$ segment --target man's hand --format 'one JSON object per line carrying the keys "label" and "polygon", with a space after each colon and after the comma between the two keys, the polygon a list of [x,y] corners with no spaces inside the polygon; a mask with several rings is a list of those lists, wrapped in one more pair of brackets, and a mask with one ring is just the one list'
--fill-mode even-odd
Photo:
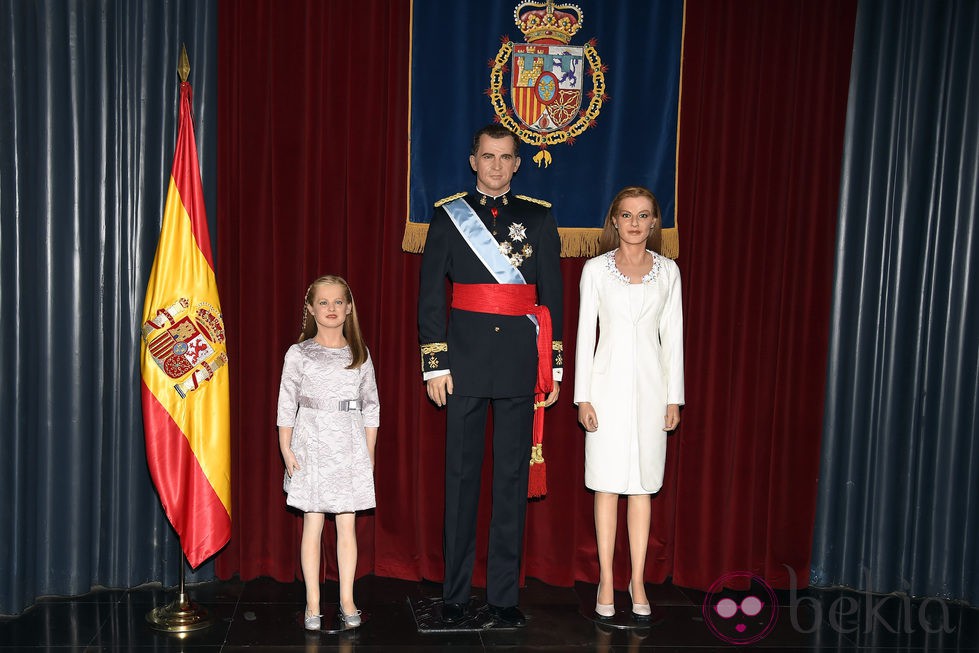
{"label": "man's hand", "polygon": [[560,390],[560,383],[554,380],[552,391],[548,395],[544,403],[544,407],[549,407],[556,402],[559,396]]}
{"label": "man's hand", "polygon": [[426,388],[428,396],[437,406],[441,407],[446,404],[447,396],[452,394],[453,390],[453,383],[451,374],[447,374],[430,379],[426,382]]}

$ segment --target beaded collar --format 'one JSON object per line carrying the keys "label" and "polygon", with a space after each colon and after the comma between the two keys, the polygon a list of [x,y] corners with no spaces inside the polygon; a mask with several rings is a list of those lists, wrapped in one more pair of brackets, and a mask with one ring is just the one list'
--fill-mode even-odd
{"label": "beaded collar", "polygon": [[[631,285],[630,278],[619,271],[615,263],[615,255],[617,249],[608,252],[603,255],[604,257],[606,270],[613,278],[626,285]],[[641,279],[641,284],[651,284],[655,282],[662,267],[661,257],[654,252],[650,252],[653,259],[653,263],[651,269]]]}

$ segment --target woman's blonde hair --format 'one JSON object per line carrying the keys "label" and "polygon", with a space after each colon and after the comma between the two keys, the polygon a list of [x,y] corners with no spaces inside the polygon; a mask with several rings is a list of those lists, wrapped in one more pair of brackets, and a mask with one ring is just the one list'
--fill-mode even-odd
{"label": "woman's blonde hair", "polygon": [[313,303],[317,288],[326,285],[338,285],[343,287],[346,301],[351,305],[351,311],[343,323],[342,332],[351,350],[352,356],[352,362],[346,369],[358,369],[367,359],[367,348],[359,324],[356,306],[349,286],[343,278],[335,275],[325,275],[318,278],[311,283],[307,291],[303,308],[302,330],[297,342],[301,343],[306,340],[315,337],[318,327],[308,310]]}
{"label": "woman's blonde hair", "polygon": [[619,191],[613,200],[607,213],[599,239],[599,254],[616,249],[619,245],[619,235],[613,223],[613,218],[618,211],[623,200],[631,198],[642,197],[649,199],[652,204],[653,225],[646,242],[646,249],[659,253],[661,253],[662,218],[660,206],[654,194],[645,187],[637,186],[628,186]]}

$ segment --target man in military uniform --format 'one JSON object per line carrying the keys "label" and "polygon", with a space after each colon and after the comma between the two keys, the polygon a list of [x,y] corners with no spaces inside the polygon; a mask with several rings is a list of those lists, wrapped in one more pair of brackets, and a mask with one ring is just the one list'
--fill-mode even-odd
{"label": "man in military uniform", "polygon": [[[438,202],[429,227],[420,274],[419,325],[423,372],[429,397],[437,405],[447,407],[443,622],[455,625],[467,616],[475,551],[475,536],[488,405],[493,405],[493,494],[487,569],[487,601],[494,620],[510,626],[524,626],[525,618],[517,605],[536,394],[545,407],[557,401],[563,354],[561,341],[562,287],[559,265],[560,241],[549,203],[510,193],[510,180],[520,165],[518,137],[502,125],[490,124],[475,134],[469,163],[476,174],[476,192],[460,193]],[[452,309],[446,325],[445,277],[453,283]]]}

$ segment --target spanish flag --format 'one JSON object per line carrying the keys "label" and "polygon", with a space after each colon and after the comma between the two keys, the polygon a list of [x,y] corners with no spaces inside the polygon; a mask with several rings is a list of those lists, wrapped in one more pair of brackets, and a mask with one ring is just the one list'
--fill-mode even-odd
{"label": "spanish flag", "polygon": [[159,241],[145,296],[141,334],[142,405],[148,466],[165,511],[179,537],[184,554],[193,568],[198,566],[229,542],[231,530],[229,379],[225,332],[217,289],[191,112],[192,86],[185,81],[181,83],[178,136]]}

